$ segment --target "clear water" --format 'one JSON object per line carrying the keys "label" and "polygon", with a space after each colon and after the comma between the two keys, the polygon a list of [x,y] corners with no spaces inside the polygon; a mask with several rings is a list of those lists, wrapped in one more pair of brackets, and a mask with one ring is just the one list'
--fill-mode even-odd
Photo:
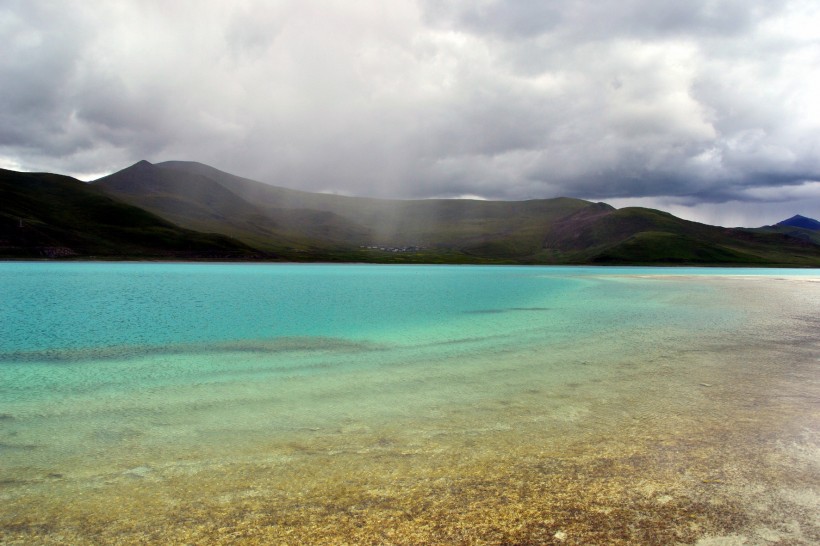
{"label": "clear water", "polygon": [[[1,263],[0,268],[0,474],[0,526],[7,541],[52,540],[73,532],[71,541],[138,541],[143,526],[164,530],[156,540],[184,541],[174,509],[206,502],[201,521],[216,521],[239,506],[255,522],[275,506],[293,519],[291,526],[268,523],[246,537],[273,540],[289,529],[316,543],[330,529],[349,539],[383,516],[383,505],[352,516],[351,507],[376,490],[390,493],[390,507],[417,501],[401,491],[412,483],[421,498],[442,497],[430,484],[433,479],[465,480],[477,471],[502,492],[509,484],[488,469],[537,460],[575,461],[605,452],[610,459],[702,435],[706,446],[727,417],[757,421],[754,430],[781,431],[775,440],[802,446],[813,460],[816,403],[817,353],[812,318],[820,308],[816,271],[792,270],[430,266],[95,263]],[[699,530],[670,525],[654,532],[685,539],[740,531],[706,514]],[[324,519],[305,509],[305,490],[324,499],[339,512]],[[420,526],[410,526],[392,542],[418,544]],[[806,521],[799,533],[777,535],[799,541],[814,533]],[[138,499],[111,517],[111,500]],[[447,526],[467,519],[437,515],[421,512]],[[668,464],[649,464],[637,474],[669,471]],[[747,445],[760,447],[760,438],[741,427]],[[219,541],[226,536],[199,533],[194,542]],[[426,541],[452,543],[452,536],[442,531]],[[769,401],[752,412],[745,397]],[[502,527],[503,510],[484,513]],[[79,489],[88,502],[72,511]],[[220,525],[236,532],[238,515]],[[180,487],[181,476],[192,476],[196,486]],[[358,524],[340,528],[339,513]],[[539,523],[553,540],[562,529],[545,526]],[[475,540],[489,540],[477,522]]]}

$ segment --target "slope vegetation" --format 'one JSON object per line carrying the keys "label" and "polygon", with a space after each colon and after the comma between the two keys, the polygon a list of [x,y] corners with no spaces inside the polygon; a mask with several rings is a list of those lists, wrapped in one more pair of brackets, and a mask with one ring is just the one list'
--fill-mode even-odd
{"label": "slope vegetation", "polygon": [[65,176],[42,173],[23,173],[0,169],[0,255],[19,258],[93,256],[179,258],[184,259],[218,259],[260,257],[258,252],[244,244],[220,234],[205,234],[183,229],[149,212],[113,199],[87,183]]}
{"label": "slope vegetation", "polygon": [[507,202],[471,200],[389,200],[310,193],[265,184],[226,173],[203,164],[179,161],[154,164],[143,161],[89,184],[59,175],[0,171],[0,254],[7,256],[152,256],[200,259],[280,259],[298,261],[337,261],[434,263],[780,265],[797,266],[820,266],[820,234],[802,219],[756,229],[723,228],[684,220],[657,210],[642,208],[616,209],[607,204],[567,198]]}
{"label": "slope vegetation", "polygon": [[[334,242],[343,246],[369,245],[384,248],[420,247],[427,250],[421,255],[427,260],[443,256],[446,261],[490,261],[524,263],[587,263],[803,265],[820,265],[820,235],[801,228],[783,228],[773,231],[730,229],[683,220],[665,212],[642,208],[615,209],[607,204],[565,198],[512,202],[457,200],[382,200],[310,193],[272,186],[232,175],[199,163],[185,162],[165,162],[156,167],[174,172],[176,176],[200,175],[219,184],[244,200],[268,211],[274,218],[289,210],[299,210],[307,217],[308,211],[330,214],[323,226],[338,235]],[[317,236],[300,225],[297,230],[305,236]]]}
{"label": "slope vegetation", "polygon": [[142,162],[98,180],[94,183],[112,196],[149,210],[185,227],[229,234],[251,245],[284,254],[294,259],[343,259],[367,261],[434,261],[461,262],[494,261],[502,262],[531,260],[540,252],[543,235],[552,221],[591,205],[587,201],[566,198],[512,202],[465,200],[387,200],[309,193],[269,185],[235,176],[198,163],[170,162],[154,165]]}
{"label": "slope vegetation", "polygon": [[549,252],[559,261],[591,263],[679,264],[820,265],[820,247],[812,242],[780,233],[717,227],[681,219],[668,213],[652,209],[632,207],[617,210],[605,204],[598,204],[593,207],[568,216],[555,223],[544,241],[545,251]]}

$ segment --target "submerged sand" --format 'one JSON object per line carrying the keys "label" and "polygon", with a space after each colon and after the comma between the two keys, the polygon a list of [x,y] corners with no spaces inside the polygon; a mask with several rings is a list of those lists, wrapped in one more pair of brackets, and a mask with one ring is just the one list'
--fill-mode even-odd
{"label": "submerged sand", "polygon": [[[0,482],[0,543],[9,544],[815,544],[820,543],[820,283],[807,278],[692,278],[686,279],[643,279],[638,282],[685,282],[717,289],[715,304],[741,307],[745,320],[731,332],[693,337],[677,332],[628,332],[595,347],[557,346],[551,355],[532,354],[531,349],[474,357],[499,359],[494,381],[502,386],[497,394],[453,405],[431,394],[432,403],[419,403],[417,414],[370,419],[344,409],[323,424],[278,431],[265,442],[243,443],[242,430],[223,438],[230,457],[214,447],[174,452],[151,458],[130,457],[93,469],[37,469]],[[525,364],[540,359],[571,362],[576,369],[595,368],[593,373],[571,375],[559,383],[542,381]],[[418,370],[409,370],[403,380],[410,381]],[[468,378],[468,368],[453,365]],[[10,441],[5,449],[22,448]]]}

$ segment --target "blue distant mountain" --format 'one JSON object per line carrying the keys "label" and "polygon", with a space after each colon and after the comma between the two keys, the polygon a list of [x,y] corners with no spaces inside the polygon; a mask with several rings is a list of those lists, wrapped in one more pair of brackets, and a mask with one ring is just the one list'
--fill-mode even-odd
{"label": "blue distant mountain", "polygon": [[795,227],[812,230],[820,231],[820,221],[800,215],[795,215],[795,216],[777,223],[776,226],[782,226]]}

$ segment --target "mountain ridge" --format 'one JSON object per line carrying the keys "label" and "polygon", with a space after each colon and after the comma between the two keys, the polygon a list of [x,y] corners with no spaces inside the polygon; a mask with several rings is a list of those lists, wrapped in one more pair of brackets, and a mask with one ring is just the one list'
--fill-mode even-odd
{"label": "mountain ridge", "polygon": [[0,256],[15,258],[64,258],[98,256],[169,259],[249,259],[263,257],[259,251],[221,234],[209,234],[183,229],[152,213],[111,198],[98,188],[67,176],[48,173],[22,173],[0,168]]}
{"label": "mountain ridge", "polygon": [[70,234],[76,248],[66,255],[80,257],[89,254],[80,243],[82,232],[111,256],[181,253],[166,246],[151,249],[150,237],[119,250],[114,240],[102,244],[107,225],[77,203],[93,195],[97,199],[108,199],[106,207],[128,207],[122,217],[143,218],[137,227],[120,225],[117,229],[173,232],[179,240],[198,241],[200,251],[209,245],[242,259],[407,263],[590,264],[820,266],[820,232],[784,223],[760,228],[724,228],[681,219],[663,211],[638,207],[615,208],[607,204],[565,197],[519,201],[493,201],[449,199],[395,200],[313,193],[276,186],[237,176],[197,162],[171,161],[154,164],[142,161],[87,184],[71,179],[73,220],[49,223],[45,209],[59,208],[58,198],[47,192],[38,205],[38,197],[27,189],[26,177],[39,177],[41,185],[62,175],[22,173],[5,174],[3,192],[16,195],[16,210],[3,204],[0,213],[5,231],[0,231],[0,254],[10,255],[9,236],[19,233],[12,229],[16,217],[27,216],[50,229],[51,235]]}
{"label": "mountain ridge", "polygon": [[[800,234],[725,228],[683,220],[665,212],[635,207],[617,210],[606,204],[570,198],[538,199],[525,201],[425,200],[393,200],[312,193],[275,186],[236,176],[200,163],[170,160],[153,166],[170,177],[204,176],[245,202],[265,210],[271,222],[264,248],[287,254],[302,252],[308,256],[333,251],[346,252],[349,259],[367,261],[431,260],[499,263],[543,263],[752,264],[793,264],[806,265],[820,263],[817,242]],[[186,227],[193,227],[189,216],[178,210],[167,218]],[[247,231],[231,231],[231,235],[250,244],[260,243]],[[221,231],[225,225],[214,215],[210,224],[195,226]],[[299,211],[299,217],[286,218],[283,211]],[[134,202],[151,210],[152,202]],[[413,256],[401,249],[414,248]],[[280,244],[276,247],[268,246],[272,240]]]}

